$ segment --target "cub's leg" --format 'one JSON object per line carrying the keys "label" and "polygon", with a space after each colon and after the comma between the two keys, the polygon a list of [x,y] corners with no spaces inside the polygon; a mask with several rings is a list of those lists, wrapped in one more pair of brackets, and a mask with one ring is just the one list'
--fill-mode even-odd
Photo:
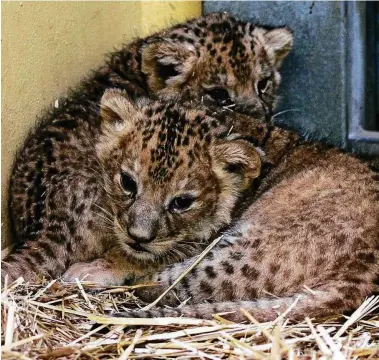
{"label": "cub's leg", "polygon": [[21,277],[26,281],[35,280],[39,274],[43,276],[54,278],[58,276],[64,272],[66,265],[69,260],[69,256],[67,247],[67,243],[61,244],[51,241],[41,235],[40,241],[33,243],[26,243],[21,247],[6,255],[2,261],[1,266],[1,281],[3,285],[6,277],[8,282],[8,283],[12,282]]}
{"label": "cub's leg", "polygon": [[112,239],[104,232],[103,225],[99,220],[95,212],[91,211],[92,201],[76,201],[80,194],[75,193],[73,188],[73,200],[63,207],[62,202],[55,198],[49,199],[49,203],[56,204],[62,208],[54,212],[47,207],[48,215],[43,217],[43,228],[34,234],[25,233],[25,242],[16,246],[13,252],[5,256],[1,265],[1,274],[2,282],[7,275],[8,283],[20,277],[27,281],[36,279],[40,275],[50,278],[58,278],[74,263],[91,260],[100,256],[106,249],[106,245],[111,243]]}
{"label": "cub's leg", "polygon": [[32,280],[38,275],[54,278],[61,276],[72,263],[97,258],[111,241],[103,238],[109,237],[109,232],[103,231],[107,224],[103,221],[104,215],[96,204],[103,193],[100,169],[93,149],[94,129],[89,125],[93,112],[74,107],[69,109],[67,114],[60,116],[49,124],[39,126],[29,137],[18,155],[14,166],[10,188],[9,212],[15,238],[15,250],[3,259],[1,277],[3,281],[6,275],[11,282],[21,276],[27,281]]}
{"label": "cub's leg", "polygon": [[25,281],[35,280],[38,275],[44,276],[50,278],[56,278],[61,276],[68,269],[71,264],[79,261],[88,260],[98,256],[102,253],[104,248],[100,239],[89,236],[69,236],[63,231],[60,233],[57,232],[53,234],[45,233],[40,234],[39,240],[29,241],[24,244],[5,256],[1,265],[1,279],[3,283],[7,275],[8,283],[13,281],[22,276]]}
{"label": "cub's leg", "polygon": [[91,262],[82,262],[72,265],[63,276],[63,280],[73,282],[77,278],[80,280],[95,282],[102,285],[122,285],[131,282],[135,282],[135,278],[140,278],[146,275],[148,269],[152,272],[158,268],[152,265],[150,266],[143,266],[126,254],[117,246],[106,252],[102,258],[99,258]]}

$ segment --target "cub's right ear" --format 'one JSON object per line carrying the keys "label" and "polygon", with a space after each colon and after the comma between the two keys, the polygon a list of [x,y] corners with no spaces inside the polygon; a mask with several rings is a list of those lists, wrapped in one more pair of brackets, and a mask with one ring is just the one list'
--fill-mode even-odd
{"label": "cub's right ear", "polygon": [[267,54],[278,68],[281,64],[282,60],[288,55],[293,46],[293,35],[291,31],[287,28],[283,27],[284,28],[276,28],[272,30],[264,32],[264,40],[266,48]]}
{"label": "cub's right ear", "polygon": [[231,177],[237,181],[235,185],[237,186],[239,191],[246,190],[254,179],[260,176],[262,163],[261,160],[261,155],[255,147],[247,141],[238,138],[235,140],[229,140],[217,143],[212,147],[212,154],[214,158],[214,171],[218,174],[220,178]]}
{"label": "cub's right ear", "polygon": [[147,76],[149,87],[154,93],[167,87],[179,87],[186,82],[187,79],[192,73],[197,60],[196,50],[193,44],[185,42],[181,43],[175,42],[170,39],[164,39],[150,44],[145,47],[142,52],[142,72]]}
{"label": "cub's right ear", "polygon": [[100,114],[102,122],[102,126],[105,126],[108,130],[119,131],[126,130],[132,126],[138,118],[139,118],[140,114],[134,103],[130,100],[125,92],[119,89],[110,89],[105,91],[105,92],[101,99],[100,108]]}

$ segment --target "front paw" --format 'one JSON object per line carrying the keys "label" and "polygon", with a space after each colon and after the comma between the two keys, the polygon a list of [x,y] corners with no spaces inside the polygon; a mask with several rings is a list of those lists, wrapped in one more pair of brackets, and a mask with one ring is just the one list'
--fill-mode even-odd
{"label": "front paw", "polygon": [[77,278],[81,281],[87,281],[96,283],[102,285],[113,285],[118,286],[124,284],[128,274],[124,274],[121,272],[111,268],[111,266],[104,260],[99,259],[89,263],[81,262],[82,263],[77,263],[71,266],[62,277],[62,281],[75,282]]}
{"label": "front paw", "polygon": [[24,267],[20,263],[16,262],[8,262],[4,260],[1,265],[1,287],[3,288],[6,282],[8,286],[18,279],[23,279],[24,283],[29,281],[34,282],[38,281],[39,274],[30,269],[26,271]]}

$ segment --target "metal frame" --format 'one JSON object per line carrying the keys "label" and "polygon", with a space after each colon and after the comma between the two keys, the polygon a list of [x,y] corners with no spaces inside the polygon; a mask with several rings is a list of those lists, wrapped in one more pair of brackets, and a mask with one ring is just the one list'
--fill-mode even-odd
{"label": "metal frame", "polygon": [[379,143],[379,131],[367,130],[369,123],[368,119],[372,116],[375,106],[371,106],[368,95],[376,92],[374,83],[369,82],[367,76],[367,70],[375,59],[370,59],[367,55],[367,48],[368,42],[366,28],[367,30],[367,4],[364,2],[346,2],[347,24],[347,35],[348,39],[347,44],[347,96],[346,100],[347,112],[348,138],[352,143],[353,146],[355,142],[370,142]]}

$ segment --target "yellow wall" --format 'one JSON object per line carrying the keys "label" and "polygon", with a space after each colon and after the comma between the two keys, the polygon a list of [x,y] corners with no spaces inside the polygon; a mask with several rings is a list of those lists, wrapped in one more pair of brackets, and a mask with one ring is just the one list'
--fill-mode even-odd
{"label": "yellow wall", "polygon": [[88,70],[97,67],[101,62],[105,53],[136,37],[145,35],[189,18],[199,16],[201,11],[201,1],[183,2],[179,1],[159,2],[71,2],[67,1],[51,2],[11,2],[2,2],[2,141],[2,166],[1,170],[2,192],[2,243],[9,242],[7,226],[6,196],[11,167],[15,151],[43,108],[53,103],[57,97],[65,92],[69,86],[75,85]]}

